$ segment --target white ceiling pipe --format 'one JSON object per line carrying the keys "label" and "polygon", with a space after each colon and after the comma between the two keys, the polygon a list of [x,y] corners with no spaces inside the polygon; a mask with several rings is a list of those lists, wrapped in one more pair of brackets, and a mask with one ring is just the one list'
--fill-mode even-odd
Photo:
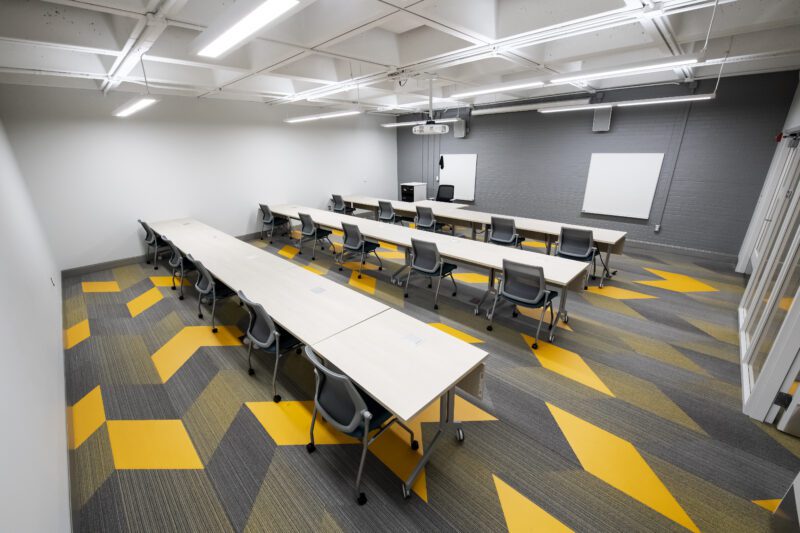
{"label": "white ceiling pipe", "polygon": [[537,103],[520,105],[515,106],[513,105],[490,108],[474,109],[470,115],[475,116],[498,114],[529,111],[541,109],[549,107],[559,107],[572,104],[576,105],[589,104],[589,98],[581,98],[577,99],[558,101]]}

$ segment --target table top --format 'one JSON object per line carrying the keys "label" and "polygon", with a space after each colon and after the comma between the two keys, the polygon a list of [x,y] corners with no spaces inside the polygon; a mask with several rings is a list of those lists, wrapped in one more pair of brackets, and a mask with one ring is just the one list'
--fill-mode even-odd
{"label": "table top", "polygon": [[391,309],[314,345],[314,349],[365,390],[382,405],[404,421],[410,420],[446,391],[454,386],[488,357],[486,352],[426,324],[424,328],[417,327],[421,322],[397,310]]}
{"label": "table top", "polygon": [[439,233],[425,232],[395,224],[382,223],[373,220],[290,204],[269,206],[274,213],[292,218],[298,218],[299,213],[308,213],[316,223],[329,228],[340,229],[343,222],[355,224],[366,238],[388,242],[404,248],[410,248],[412,238],[436,243],[441,255],[449,259],[491,269],[501,270],[504,259],[543,268],[546,280],[550,284],[564,287],[570,285],[575,279],[585,275],[586,263],[566,259],[511,247],[505,247]]}
{"label": "table top", "polygon": [[[613,245],[626,237],[626,232],[543,220],[524,217],[509,216],[501,214],[482,212],[465,209],[466,205],[425,200],[420,202],[407,202],[391,201],[395,210],[407,213],[414,213],[417,205],[424,205],[432,208],[435,217],[471,223],[490,224],[492,216],[513,219],[518,230],[538,233],[558,237],[562,227],[568,227],[589,230],[593,232],[594,240],[599,243]],[[343,197],[346,202],[364,205],[377,206],[380,199],[366,196],[352,195]]]}
{"label": "table top", "polygon": [[212,274],[234,290],[241,290],[250,299],[261,304],[273,319],[305,343],[313,344],[389,309],[387,305],[262,250],[195,220],[184,219],[173,221],[151,223],[152,229],[173,241],[179,249],[201,261]]}

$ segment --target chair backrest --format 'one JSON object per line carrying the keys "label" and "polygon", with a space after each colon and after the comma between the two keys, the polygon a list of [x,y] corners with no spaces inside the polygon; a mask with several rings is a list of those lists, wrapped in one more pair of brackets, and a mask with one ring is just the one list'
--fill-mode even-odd
{"label": "chair backrest", "polygon": [[576,255],[588,255],[594,247],[593,236],[592,230],[574,228],[562,226],[559,239],[559,251],[569,254]]}
{"label": "chair backrest", "polygon": [[301,213],[297,213],[301,221],[301,231],[302,235],[307,236],[311,236],[316,234],[316,226],[313,220],[310,215]]}
{"label": "chair backrest", "polygon": [[411,241],[412,250],[411,265],[416,269],[426,272],[433,273],[439,270],[441,263],[441,258],[436,244],[432,242],[423,241],[412,238]]}
{"label": "chair backrest", "polygon": [[333,201],[333,211],[341,213],[345,211],[345,204],[341,195],[334,194],[332,195]]}
{"label": "chair backrest", "polygon": [[516,236],[516,231],[514,219],[508,218],[491,216],[491,231],[489,240],[500,243],[510,243],[514,241]]}
{"label": "chair backrest", "polygon": [[214,278],[204,265],[199,261],[195,260],[189,253],[186,258],[194,264],[199,274],[195,287],[198,292],[203,295],[211,293],[214,291],[215,285]]}
{"label": "chair backrest", "polygon": [[262,221],[264,224],[268,224],[272,223],[273,219],[273,215],[270,209],[267,205],[263,204],[259,204],[260,209],[262,214]]}
{"label": "chair backrest", "polygon": [[546,284],[544,274],[542,267],[529,265],[515,262],[503,259],[503,278],[501,282],[500,290],[501,294],[510,296],[517,300],[525,302],[535,303],[546,289]]}
{"label": "chair backrest", "polygon": [[395,217],[395,213],[391,202],[385,201],[379,201],[378,210],[378,219],[386,221],[393,221]]}
{"label": "chair backrest", "polygon": [[363,413],[367,411],[367,405],[363,398],[349,378],[324,366],[310,346],[305,346],[305,355],[314,367],[316,381],[315,394],[315,404],[326,420],[337,429],[345,433],[351,433],[359,426],[363,418]]}
{"label": "chair backrest", "polygon": [[148,224],[140,219],[138,221],[146,232],[145,238],[144,240],[146,244],[153,244],[155,241],[155,233],[153,229]]}
{"label": "chair backrest", "polygon": [[343,243],[343,247],[350,250],[360,250],[364,242],[362,235],[357,225],[346,223],[342,223],[342,227],[344,234]]}
{"label": "chair backrest", "polygon": [[416,206],[416,212],[417,214],[415,224],[420,229],[426,229],[435,228],[435,219],[433,213],[432,208],[428,207]]}
{"label": "chair backrest", "polygon": [[436,201],[440,201],[449,202],[454,199],[454,185],[449,184],[439,185],[437,190]]}
{"label": "chair backrest", "polygon": [[251,341],[263,348],[271,345],[275,339],[277,330],[273,321],[261,304],[256,303],[248,299],[242,291],[238,291],[237,295],[249,314],[249,323],[246,334]]}
{"label": "chair backrest", "polygon": [[173,268],[179,268],[183,260],[183,257],[180,251],[171,240],[170,240],[165,236],[162,235],[162,240],[169,248],[171,252],[171,255],[168,262],[169,266]]}

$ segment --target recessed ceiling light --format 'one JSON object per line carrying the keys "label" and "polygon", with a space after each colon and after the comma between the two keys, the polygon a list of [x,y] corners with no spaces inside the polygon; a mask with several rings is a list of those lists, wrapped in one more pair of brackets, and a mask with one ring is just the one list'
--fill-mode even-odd
{"label": "recessed ceiling light", "polygon": [[689,58],[675,59],[635,66],[600,71],[576,73],[575,75],[562,76],[554,78],[550,81],[550,85],[555,85],[611,78],[644,73],[656,72],[697,63],[698,59],[694,57]]}
{"label": "recessed ceiling light", "polygon": [[710,94],[696,95],[647,99],[622,102],[614,105],[621,107],[626,107],[674,103],[710,100],[715,98],[715,93]]}
{"label": "recessed ceiling light", "polygon": [[460,93],[450,95],[454,98],[459,98],[476,96],[480,95],[505,92],[509,92],[517,90],[541,87],[545,84],[541,81],[536,81],[534,82],[519,83],[493,87]]}
{"label": "recessed ceiling light", "polygon": [[289,10],[299,4],[298,0],[267,0],[246,15],[198,52],[199,56],[214,58],[218,57],[246,39]]}
{"label": "recessed ceiling light", "polygon": [[303,116],[286,119],[283,122],[291,124],[298,123],[342,117],[360,114],[361,110],[349,110],[345,111],[341,111],[329,113],[312,115]]}
{"label": "recessed ceiling light", "polygon": [[127,102],[118,108],[113,113],[114,116],[123,118],[129,116],[150,106],[158,101],[157,99],[149,96],[145,97],[137,97]]}

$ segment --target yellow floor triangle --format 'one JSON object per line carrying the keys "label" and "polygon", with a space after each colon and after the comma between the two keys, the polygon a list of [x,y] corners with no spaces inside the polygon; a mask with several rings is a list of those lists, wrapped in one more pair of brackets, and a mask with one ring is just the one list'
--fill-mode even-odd
{"label": "yellow floor triangle", "polygon": [[489,277],[486,275],[475,273],[454,273],[453,277],[458,281],[471,284],[488,284]]}
{"label": "yellow floor triangle", "polygon": [[72,406],[67,408],[68,445],[70,449],[76,449],[101,427],[106,420],[103,400],[100,386],[98,385]]}
{"label": "yellow floor triangle", "polygon": [[541,532],[564,533],[573,531],[558,520],[507,484],[498,477],[493,475],[495,486],[509,533],[528,532]]}
{"label": "yellow floor triangle", "polygon": [[608,395],[614,397],[613,393],[589,366],[578,354],[549,343],[540,339],[538,343],[538,349],[531,348],[535,338],[521,333],[523,338],[543,367],[558,374]]}
{"label": "yellow floor triangle", "polygon": [[484,341],[443,323],[430,323],[430,325],[463,341],[472,344],[483,343]]}
{"label": "yellow floor triangle", "polygon": [[[155,287],[173,287],[173,276],[151,276],[149,278]],[[188,279],[184,278],[183,283],[184,286],[191,286],[191,283]],[[181,281],[179,277],[175,277],[175,287],[179,286]]]}
{"label": "yellow floor triangle", "polygon": [[107,426],[115,469],[151,470],[204,469],[203,465],[191,440],[181,420],[109,420]]}
{"label": "yellow floor triangle", "polygon": [[164,298],[158,287],[153,287],[147,291],[127,303],[127,306],[131,317],[135,317],[148,309]]}
{"label": "yellow floor triangle", "polygon": [[84,293],[97,293],[120,292],[120,288],[117,281],[96,281],[92,282],[82,282],[82,289]]}
{"label": "yellow floor triangle", "polygon": [[90,329],[89,320],[86,319],[64,330],[64,348],[69,349],[89,338],[91,334]]}
{"label": "yellow floor triangle", "polygon": [[242,333],[236,326],[218,326],[218,333],[213,333],[211,326],[186,326],[151,356],[152,360],[163,383],[167,382],[200,347],[207,346],[240,346],[241,342],[238,338]]}
{"label": "yellow floor triangle", "polygon": [[381,248],[393,251],[398,251],[398,249],[396,245],[380,241],[379,240],[379,244]]}
{"label": "yellow floor triangle", "polygon": [[526,240],[521,243],[521,246],[530,248],[545,249],[546,249],[546,243],[538,241]]}
{"label": "yellow floor triangle", "polygon": [[635,281],[637,283],[667,290],[684,293],[693,292],[718,292],[716,288],[687,275],[658,270],[649,268],[644,268],[649,272],[664,279],[661,280],[643,281]]}
{"label": "yellow floor triangle", "polygon": [[300,250],[293,246],[289,245],[285,245],[279,250],[278,254],[289,259],[293,259],[297,254]]}
{"label": "yellow floor triangle", "polygon": [[361,278],[358,278],[358,274],[357,271],[352,271],[349,281],[349,285],[371,294],[375,293],[376,282],[376,278],[370,276],[362,273]]}
{"label": "yellow floor triangle", "polygon": [[324,268],[316,265],[303,265],[305,266],[301,267],[315,274],[320,275],[324,275],[327,273],[327,269]]}
{"label": "yellow floor triangle", "polygon": [[550,411],[585,471],[686,528],[697,533],[699,529],[631,443],[547,402]]}
{"label": "yellow floor triangle", "polygon": [[619,300],[657,299],[658,297],[614,286],[606,286],[602,288],[592,286],[587,289],[587,292]]}
{"label": "yellow floor triangle", "polygon": [[767,499],[763,500],[752,500],[753,503],[765,509],[770,512],[774,512],[782,501],[781,499]]}

